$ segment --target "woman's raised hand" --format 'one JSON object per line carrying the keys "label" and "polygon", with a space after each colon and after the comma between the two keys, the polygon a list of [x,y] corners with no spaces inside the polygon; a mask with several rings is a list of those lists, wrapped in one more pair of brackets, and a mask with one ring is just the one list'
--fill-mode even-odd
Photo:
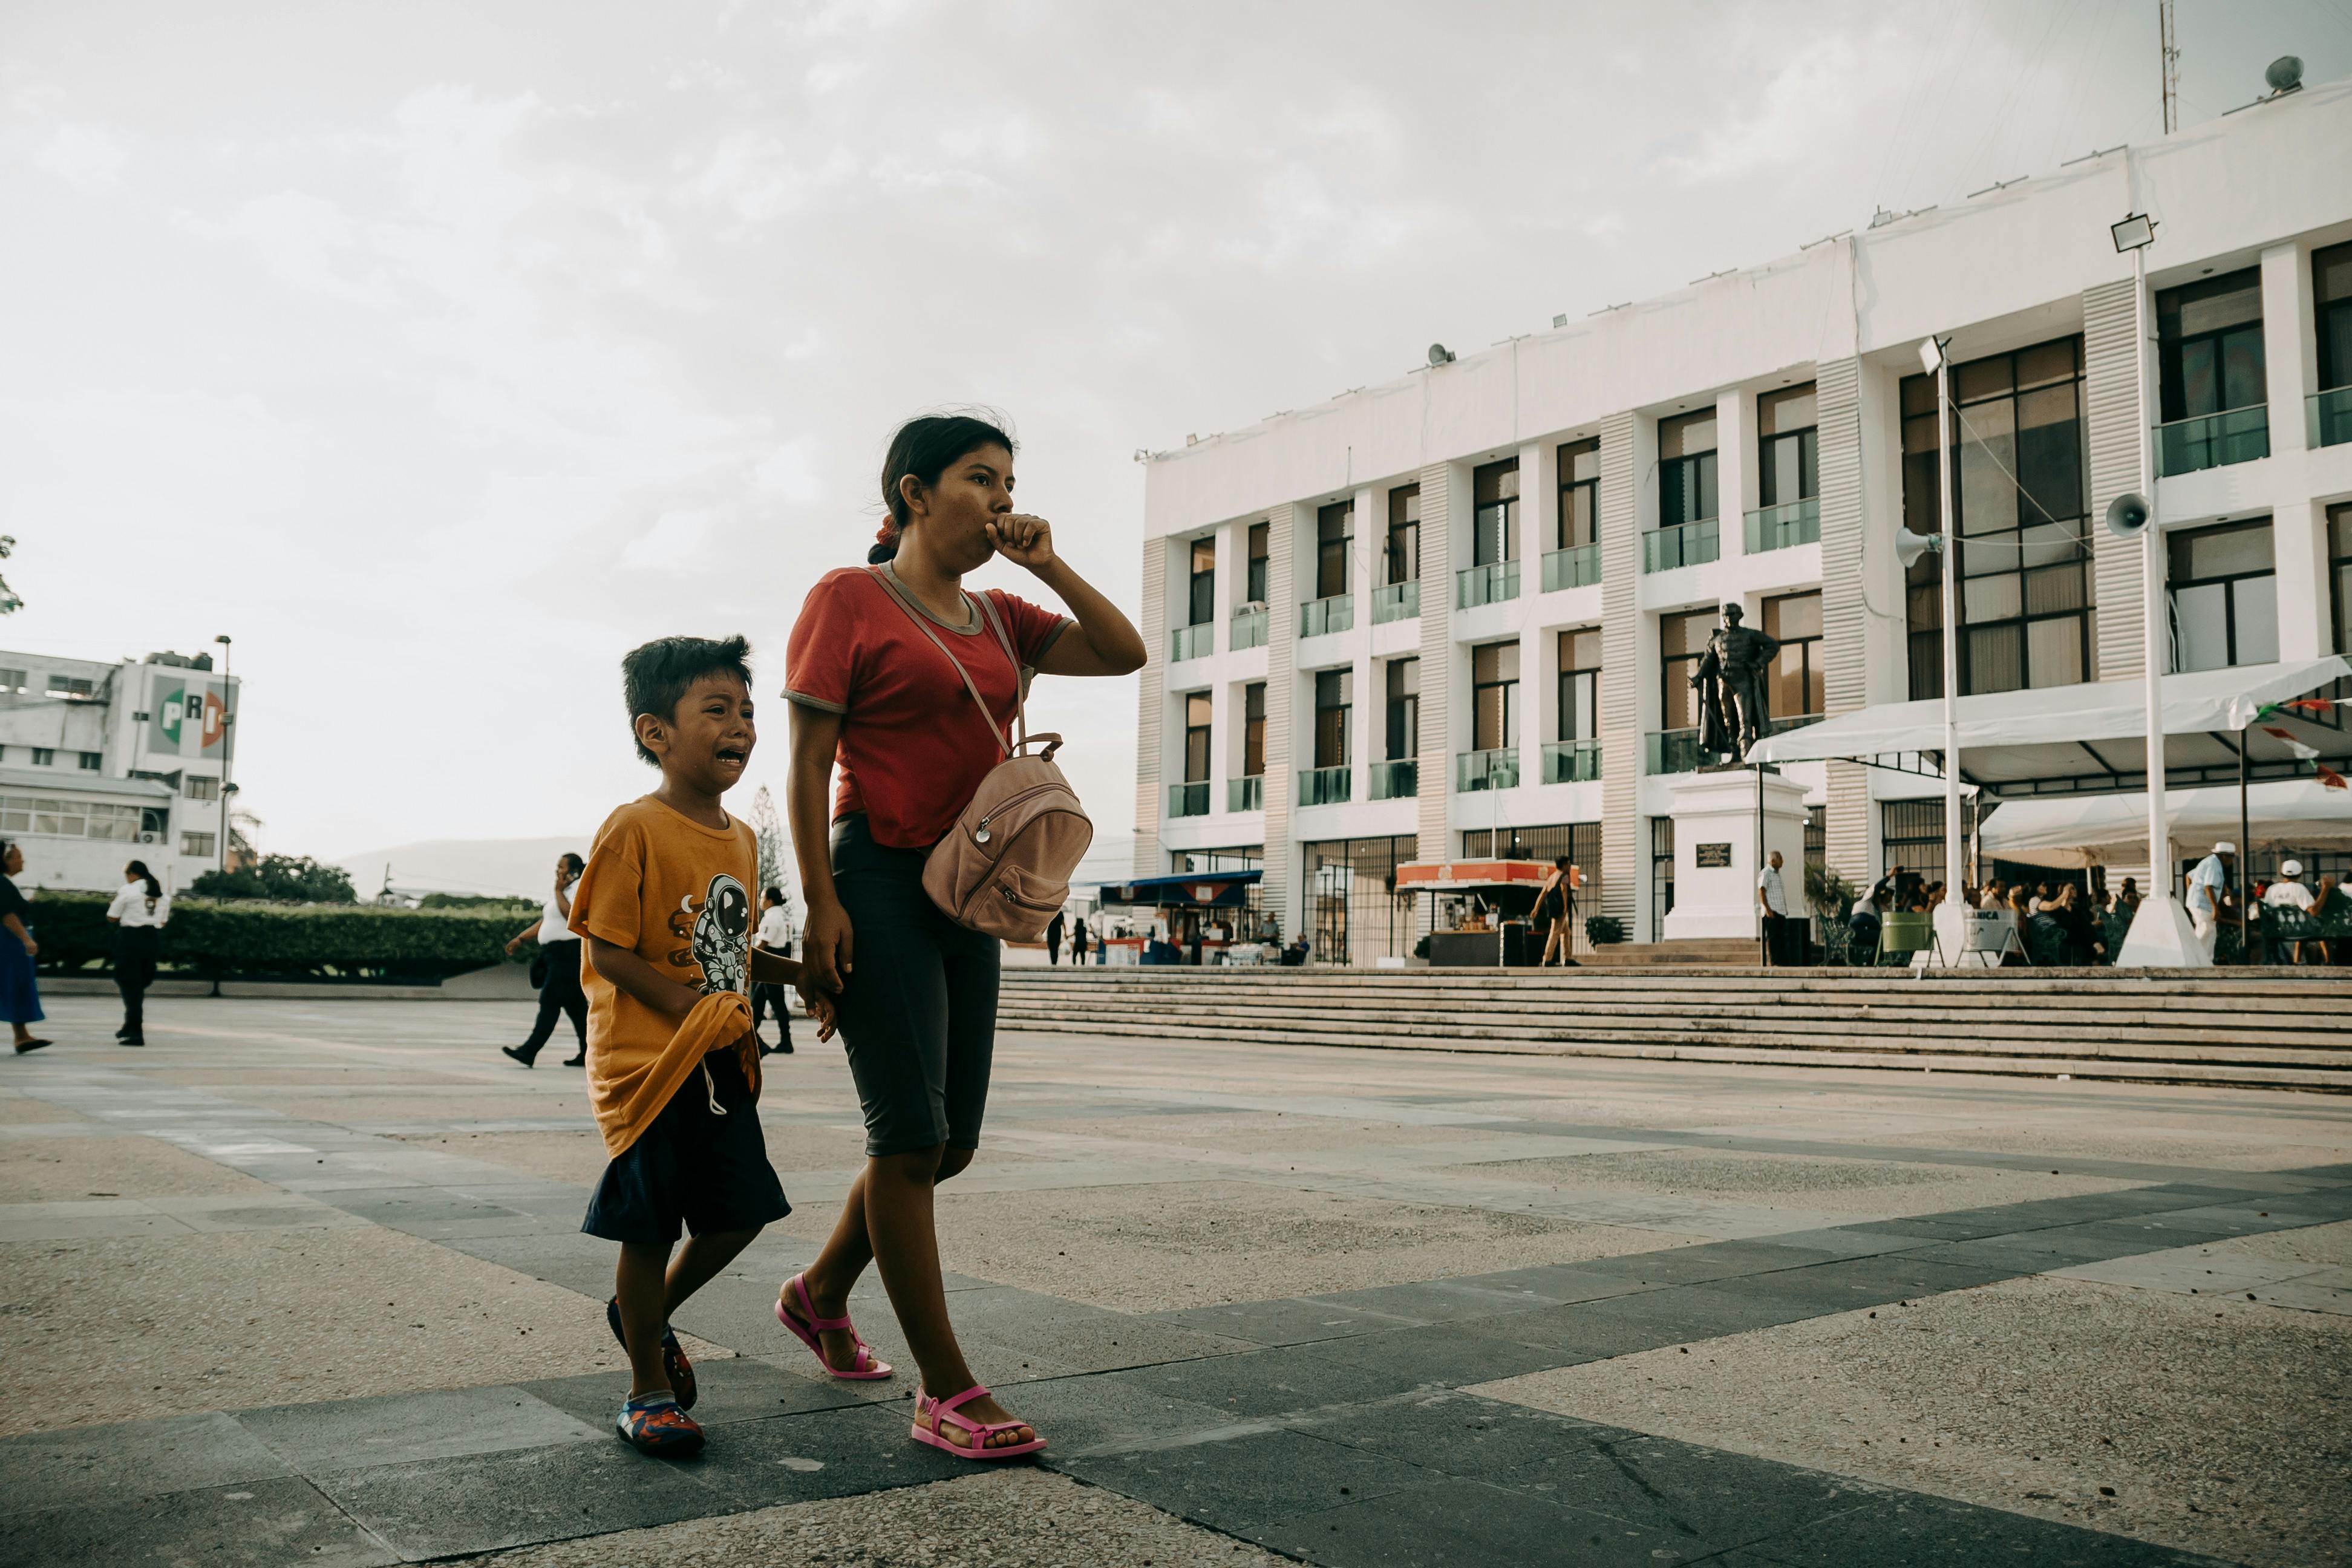
{"label": "woman's raised hand", "polygon": [[987,536],[1000,555],[1035,572],[1054,563],[1051,526],[1045,520],[1030,514],[1012,513],[986,524]]}

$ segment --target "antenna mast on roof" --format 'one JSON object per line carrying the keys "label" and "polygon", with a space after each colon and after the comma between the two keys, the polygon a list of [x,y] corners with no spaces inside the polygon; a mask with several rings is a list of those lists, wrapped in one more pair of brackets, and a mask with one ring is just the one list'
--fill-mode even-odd
{"label": "antenna mast on roof", "polygon": [[2168,135],[2178,129],[2178,84],[2179,52],[2176,40],[2174,0],[2159,0],[2159,14],[2163,132]]}

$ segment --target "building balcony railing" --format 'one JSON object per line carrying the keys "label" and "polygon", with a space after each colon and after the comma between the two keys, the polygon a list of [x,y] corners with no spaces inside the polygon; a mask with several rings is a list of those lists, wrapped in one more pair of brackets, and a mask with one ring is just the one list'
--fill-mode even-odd
{"label": "building balcony railing", "polygon": [[2352,441],[2352,385],[2317,393],[2306,400],[2307,427],[2307,445],[2315,448]]}
{"label": "building balcony railing", "polygon": [[1516,746],[1456,753],[1456,791],[1463,793],[1515,788],[1519,781],[1519,755]]}
{"label": "building balcony railing", "polygon": [[1589,739],[1559,742],[1546,744],[1543,752],[1543,782],[1549,784],[1585,782],[1596,780],[1601,777],[1601,742]]}
{"label": "building balcony railing", "polygon": [[1821,722],[1827,715],[1817,713],[1771,717],[1766,723],[1764,731],[1767,736],[1777,735]]}
{"label": "building balcony railing", "polygon": [[1376,800],[1408,798],[1417,795],[1417,759],[1403,758],[1374,762],[1370,768],[1370,798]]}
{"label": "building balcony railing", "polygon": [[1264,805],[1264,775],[1245,775],[1228,780],[1228,812],[1238,813],[1262,810]]}
{"label": "building balcony railing", "polygon": [[1171,635],[1171,663],[1179,663],[1213,654],[1213,624],[1205,623],[1174,628]]}
{"label": "building balcony railing", "polygon": [[1749,555],[1820,541],[1820,499],[1805,498],[1799,500],[1745,512],[1745,549]]}
{"label": "building balcony railing", "polygon": [[1381,585],[1374,589],[1371,604],[1371,620],[1375,625],[1416,617],[1420,613],[1420,581],[1414,580]]}
{"label": "building balcony railing", "polygon": [[2266,458],[2271,454],[2267,405],[2256,405],[2156,426],[2157,470],[2159,477],[2171,477]]}
{"label": "building balcony railing", "polygon": [[1601,556],[1597,542],[1547,552],[1542,559],[1542,591],[1549,593],[1598,583],[1601,579]]}
{"label": "building balcony railing", "polygon": [[1351,770],[1345,765],[1302,770],[1298,776],[1298,805],[1305,806],[1346,803],[1351,799]]}
{"label": "building balcony railing", "polygon": [[1719,520],[1710,518],[1654,530],[1643,534],[1643,571],[1647,574],[1717,561],[1719,557]]}
{"label": "building balcony railing", "polygon": [[1488,604],[1508,601],[1518,597],[1520,584],[1519,563],[1515,559],[1469,567],[1456,573],[1456,608],[1468,608]]}
{"label": "building balcony railing", "polygon": [[1169,786],[1169,814],[1171,817],[1186,817],[1208,815],[1211,786],[1207,780],[1175,784]]}
{"label": "building balcony railing", "polygon": [[1305,637],[1344,632],[1353,626],[1353,602],[1351,595],[1343,594],[1305,602],[1301,605],[1299,636]]}
{"label": "building balcony railing", "polygon": [[1263,605],[1239,611],[1230,619],[1228,647],[1232,652],[1265,646],[1268,640],[1269,613]]}
{"label": "building balcony railing", "polygon": [[1644,773],[1653,776],[1696,771],[1706,759],[1700,748],[1701,731],[1696,727],[1651,732],[1645,736]]}

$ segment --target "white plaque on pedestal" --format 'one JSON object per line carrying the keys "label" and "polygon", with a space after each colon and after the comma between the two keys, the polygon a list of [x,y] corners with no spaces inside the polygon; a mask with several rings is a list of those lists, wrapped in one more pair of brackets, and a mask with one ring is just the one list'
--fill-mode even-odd
{"label": "white plaque on pedestal", "polygon": [[[1759,773],[1751,768],[1687,775],[1674,781],[1675,905],[1662,923],[1664,940],[1759,938],[1760,929],[1756,889],[1759,872]],[[1790,915],[1802,919],[1808,914],[1803,889],[1806,786],[1769,771],[1760,775],[1762,852],[1780,850]]]}

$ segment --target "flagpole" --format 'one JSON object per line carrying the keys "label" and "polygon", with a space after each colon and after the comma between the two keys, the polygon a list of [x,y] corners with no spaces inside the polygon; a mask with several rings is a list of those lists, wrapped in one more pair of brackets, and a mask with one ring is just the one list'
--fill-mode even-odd
{"label": "flagpole", "polygon": [[2240,963],[2244,964],[2252,962],[2247,941],[2249,906],[2247,897],[2249,859],[2251,853],[2250,814],[2248,794],[2248,754],[2252,724],[2242,728],[2237,757],[2241,796],[2241,831],[2238,841],[2239,852],[2237,857],[2240,943]]}

